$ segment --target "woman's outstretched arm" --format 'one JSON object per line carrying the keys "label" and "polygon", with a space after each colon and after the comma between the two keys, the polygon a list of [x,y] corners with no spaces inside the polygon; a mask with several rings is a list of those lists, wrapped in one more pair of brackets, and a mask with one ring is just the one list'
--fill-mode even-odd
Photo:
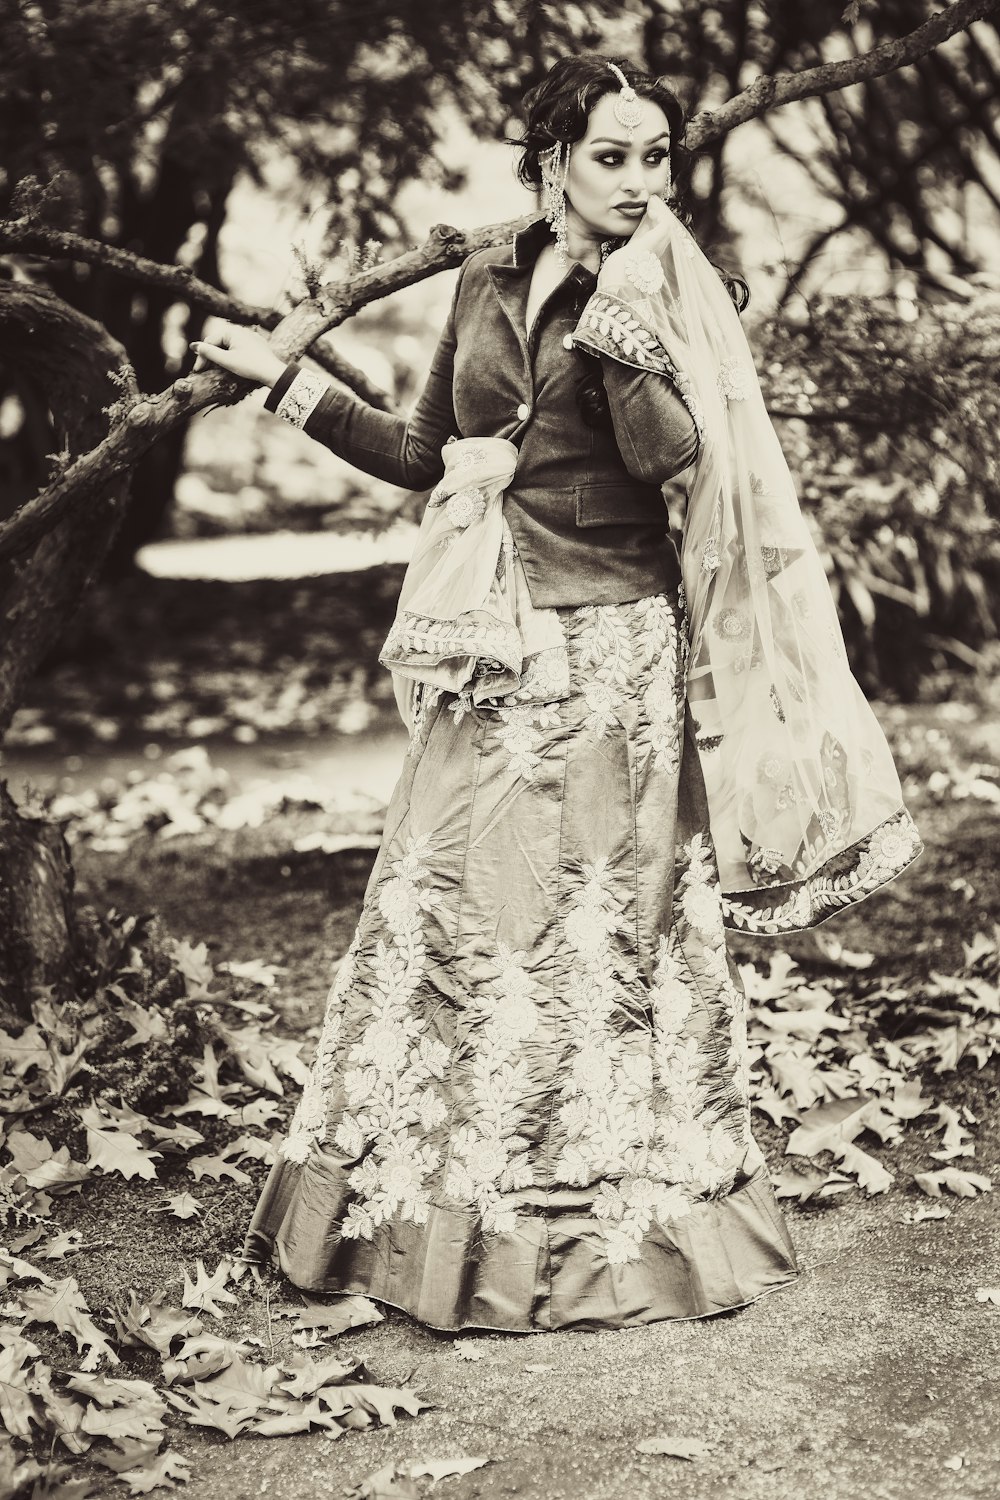
{"label": "woman's outstretched arm", "polygon": [[418,490],[433,486],[443,475],[441,448],[450,436],[458,435],[452,395],[452,376],[455,347],[455,309],[458,287],[424,387],[409,417],[377,410],[326,375],[300,366],[296,361],[284,366],[262,336],[244,328],[228,328],[216,343],[201,341],[193,345],[197,353],[196,370],[207,360],[271,388],[264,407],[317,440],[364,473],[402,487]]}

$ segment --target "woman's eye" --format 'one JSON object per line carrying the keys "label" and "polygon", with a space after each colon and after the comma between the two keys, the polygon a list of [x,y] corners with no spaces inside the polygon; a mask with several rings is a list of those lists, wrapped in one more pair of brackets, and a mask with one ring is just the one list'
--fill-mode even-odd
{"label": "woman's eye", "polygon": [[[600,164],[610,168],[616,168],[622,165],[624,159],[621,153],[607,153],[596,159]],[[668,157],[668,152],[660,149],[649,154],[645,159],[645,163],[650,166],[659,166]]]}

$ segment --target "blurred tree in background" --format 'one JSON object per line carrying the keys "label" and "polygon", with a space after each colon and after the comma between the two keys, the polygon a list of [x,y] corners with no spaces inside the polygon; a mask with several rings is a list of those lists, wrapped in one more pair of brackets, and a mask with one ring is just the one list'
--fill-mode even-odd
{"label": "blurred tree in background", "polygon": [[[823,248],[839,235],[859,229],[892,267],[906,267],[930,280],[952,273],[964,275],[984,268],[965,235],[970,192],[1000,218],[1000,35],[989,17],[906,68],[802,103],[793,112],[765,115],[762,122],[777,147],[800,167],[811,183],[835,208],[830,225],[819,229],[796,263],[787,267],[788,290],[798,285]],[[940,7],[926,0],[851,0],[813,0],[807,5],[788,0],[644,0],[644,53],[649,67],[668,76],[690,113],[714,107],[759,75],[802,69],[869,50],[875,39],[905,36]],[[700,202],[696,225],[702,237],[714,240],[723,228],[728,135],[711,144],[698,180]]]}
{"label": "blurred tree in background", "polygon": [[[207,284],[222,287],[217,251],[230,191],[241,172],[260,182],[262,165],[277,150],[295,158],[305,190],[315,190],[331,213],[331,239],[390,239],[402,232],[393,207],[400,188],[414,179],[453,182],[439,154],[443,107],[453,103],[475,131],[496,135],[526,87],[553,55],[596,45],[599,20],[619,8],[610,0],[549,7],[504,0],[449,0],[444,6],[345,0],[217,0],[0,0],[0,219],[32,208],[50,223],[166,264],[183,263]],[[164,350],[164,324],[170,318],[185,343],[200,336],[205,316],[179,301],[176,291],[135,284],[103,267],[49,261],[43,279],[67,303],[99,321],[125,347],[142,390],[159,391],[179,372]],[[134,501],[114,546],[112,569],[128,568],[139,545],[157,535],[179,471],[186,429],[182,425],[139,465],[133,483]],[[18,433],[19,454],[8,458],[8,514],[38,487],[51,434],[37,411]],[[33,177],[44,191],[25,202],[15,197],[18,183]]]}

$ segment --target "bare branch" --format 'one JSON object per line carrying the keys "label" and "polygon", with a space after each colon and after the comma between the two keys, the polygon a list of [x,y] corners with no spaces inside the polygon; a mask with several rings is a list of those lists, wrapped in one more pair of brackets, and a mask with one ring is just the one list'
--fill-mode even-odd
{"label": "bare branch", "polygon": [[[183,377],[161,393],[141,398],[98,446],[77,459],[66,471],[0,526],[0,558],[25,551],[37,541],[40,530],[50,530],[68,509],[101,492],[112,478],[131,470],[142,455],[183,420],[207,406],[232,404],[244,398],[254,388],[250,382],[219,371],[207,371],[201,374]],[[503,242],[514,230],[532,221],[532,214],[522,220],[490,226],[465,234],[448,226],[436,226],[423,246],[343,282],[328,284],[275,322],[271,343],[279,357],[288,360],[300,358],[324,334],[370,303],[445,269],[457,266],[471,251]]]}
{"label": "bare branch", "polygon": [[[147,285],[154,285],[176,292],[179,299],[207,313],[235,323],[256,325],[269,332],[282,320],[279,312],[249,305],[199,279],[187,266],[164,264],[100,241],[46,226],[28,218],[14,220],[0,220],[0,249],[47,256],[93,265]],[[320,366],[377,409],[395,411],[394,400],[328,343],[318,343],[307,352]]]}
{"label": "bare branch", "polygon": [[907,35],[886,42],[867,53],[796,72],[758,78],[743,91],[716,110],[699,114],[689,122],[685,139],[691,149],[699,149],[740,125],[785,104],[842,89],[859,82],[882,76],[914,62],[953,36],[1000,8],[1000,0],[958,0],[955,4],[936,14]]}

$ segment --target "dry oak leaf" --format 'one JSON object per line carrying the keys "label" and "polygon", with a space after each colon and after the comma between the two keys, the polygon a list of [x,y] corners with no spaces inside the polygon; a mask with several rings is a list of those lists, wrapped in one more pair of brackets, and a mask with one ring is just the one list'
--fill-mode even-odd
{"label": "dry oak leaf", "polygon": [[210,1380],[197,1380],[183,1390],[165,1392],[166,1399],[194,1425],[207,1426],[224,1432],[231,1440],[248,1428],[269,1403],[278,1373],[278,1367],[263,1368],[235,1358]]}
{"label": "dry oak leaf", "polygon": [[219,1153],[199,1155],[188,1160],[187,1167],[197,1182],[207,1177],[220,1182],[224,1176],[238,1183],[249,1184],[252,1180],[248,1174],[228,1161],[227,1157],[234,1154],[234,1148],[232,1144],[224,1147]]}
{"label": "dry oak leaf", "polygon": [[980,1303],[990,1303],[994,1305],[1000,1306],[1000,1287],[985,1287],[976,1289],[975,1295],[976,1301]]}
{"label": "dry oak leaf", "polygon": [[9,1435],[31,1442],[31,1422],[41,1425],[41,1419],[36,1409],[35,1398],[36,1391],[32,1366],[27,1364],[39,1355],[38,1347],[11,1329],[2,1329],[3,1345],[0,1349],[0,1420]]}
{"label": "dry oak leaf", "polygon": [[453,1345],[456,1355],[460,1358],[467,1361],[477,1361],[485,1357],[486,1351],[482,1346],[468,1340],[454,1340]]}
{"label": "dry oak leaf", "polygon": [[127,1105],[117,1106],[102,1099],[101,1108],[118,1127],[132,1135],[146,1134],[159,1141],[182,1150],[189,1149],[204,1142],[204,1136],[192,1127],[181,1124],[170,1126],[160,1124]]}
{"label": "dry oak leaf", "polygon": [[227,1315],[220,1303],[236,1305],[239,1299],[226,1289],[233,1267],[233,1262],[227,1258],[222,1259],[213,1273],[208,1273],[200,1257],[197,1262],[197,1280],[193,1282],[185,1268],[182,1301],[184,1307],[204,1311],[216,1318],[222,1318]]}
{"label": "dry oak leaf", "polygon": [[975,1197],[978,1193],[992,1190],[992,1180],[982,1174],[961,1170],[951,1166],[938,1171],[914,1174],[914,1180],[921,1189],[930,1196],[940,1197],[943,1189],[962,1197]]}
{"label": "dry oak leaf", "polygon": [[188,1460],[173,1450],[168,1449],[151,1459],[143,1467],[119,1472],[119,1479],[127,1483],[133,1494],[145,1494],[161,1486],[171,1487],[175,1481],[186,1482],[190,1477],[190,1465]]}
{"label": "dry oak leaf", "polygon": [[53,1285],[53,1279],[45,1272],[37,1268],[31,1263],[15,1255],[8,1254],[5,1250],[0,1249],[0,1287],[5,1287],[10,1281],[23,1278],[36,1280],[48,1285]]}
{"label": "dry oak leaf", "polygon": [[158,1295],[147,1304],[141,1303],[130,1288],[128,1308],[120,1311],[112,1306],[111,1313],[119,1340],[133,1347],[151,1347],[165,1359],[169,1354],[170,1345],[177,1336],[195,1336],[203,1331],[203,1323],[196,1315],[165,1304],[165,1294]]}
{"label": "dry oak leaf", "polygon": [[133,1134],[118,1125],[91,1103],[79,1115],[86,1128],[89,1154],[87,1164],[88,1168],[97,1168],[106,1173],[117,1172],[129,1181],[137,1176],[146,1180],[155,1179],[157,1172],[154,1160],[162,1159],[161,1154],[144,1147]]}
{"label": "dry oak leaf", "polygon": [[430,1477],[435,1483],[442,1478],[461,1475],[490,1464],[494,1461],[487,1457],[478,1457],[472,1458],[463,1457],[459,1458],[422,1460],[411,1464],[408,1471],[411,1478]]}
{"label": "dry oak leaf", "polygon": [[350,1492],[353,1500],[385,1500],[418,1500],[419,1492],[414,1482],[405,1470],[398,1468],[393,1462],[365,1478],[354,1491]]}
{"label": "dry oak leaf", "polygon": [[705,1456],[711,1452],[710,1445],[703,1440],[665,1435],[659,1435],[641,1441],[635,1446],[639,1452],[673,1457],[690,1461]]}
{"label": "dry oak leaf", "polygon": [[187,1192],[170,1196],[164,1204],[154,1205],[147,1209],[147,1214],[156,1214],[169,1213],[183,1220],[187,1220],[199,1215],[204,1211],[202,1205]]}
{"label": "dry oak leaf", "polygon": [[49,1050],[37,1025],[31,1024],[15,1037],[0,1028],[0,1057],[16,1076],[22,1077],[35,1066],[44,1069],[50,1058]]}
{"label": "dry oak leaf", "polygon": [[83,1238],[82,1231],[76,1230],[60,1231],[43,1245],[37,1247],[33,1253],[46,1260],[55,1260],[60,1259],[81,1249]]}
{"label": "dry oak leaf", "polygon": [[46,1137],[37,1137],[27,1131],[15,1130],[7,1136],[5,1143],[12,1157],[15,1169],[32,1188],[56,1192],[77,1187],[92,1174],[89,1167],[71,1159],[68,1148],[65,1144],[55,1151]]}
{"label": "dry oak leaf", "polygon": [[337,1335],[350,1328],[378,1323],[384,1320],[384,1316],[371,1300],[359,1295],[348,1295],[331,1304],[309,1303],[297,1312],[296,1330],[317,1329],[330,1336]]}
{"label": "dry oak leaf", "polygon": [[36,1290],[26,1290],[20,1293],[21,1304],[27,1314],[26,1323],[43,1322],[52,1324],[60,1331],[72,1337],[81,1353],[87,1351],[80,1367],[85,1371],[93,1370],[103,1355],[112,1365],[119,1362],[104,1333],[94,1324],[75,1278],[68,1277]]}
{"label": "dry oak leaf", "polygon": [[240,1359],[249,1351],[250,1343],[230,1341],[213,1334],[204,1334],[195,1337],[187,1338],[175,1356],[164,1360],[162,1366],[163,1377],[169,1384],[184,1383],[207,1379],[228,1366],[236,1359]]}

